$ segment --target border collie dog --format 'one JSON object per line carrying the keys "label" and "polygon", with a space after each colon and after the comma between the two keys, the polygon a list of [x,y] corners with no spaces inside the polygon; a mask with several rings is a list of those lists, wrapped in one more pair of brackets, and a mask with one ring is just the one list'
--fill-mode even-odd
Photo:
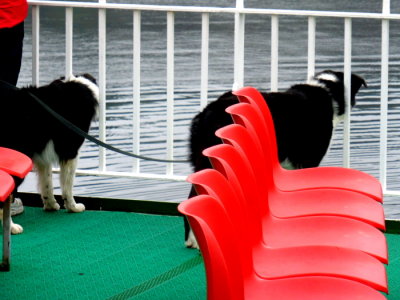
{"label": "border collie dog", "polygon": [[[52,164],[60,165],[60,184],[65,207],[70,212],[81,212],[85,210],[85,206],[75,202],[72,191],[77,161],[78,152],[84,141],[84,138],[71,131],[42,107],[31,95],[35,96],[57,113],[87,133],[90,125],[96,114],[98,106],[99,91],[95,80],[89,73],[77,76],[72,76],[67,79],[61,78],[41,87],[32,86],[20,89],[15,88],[4,83],[0,84],[0,146],[17,150],[32,158],[38,177],[38,185],[44,205],[44,210],[51,211],[59,210],[60,206],[55,199],[53,192],[52,173]],[[11,230],[14,235],[23,232],[22,226],[11,223]],[[20,181],[16,183],[16,187],[22,182]]]}
{"label": "border collie dog", "polygon": [[[326,70],[317,74],[307,84],[296,84],[284,92],[262,93],[272,114],[276,132],[279,159],[283,167],[290,169],[317,167],[320,163],[327,151],[330,143],[334,127],[344,118],[346,106],[344,96],[344,76],[342,72],[337,72]],[[205,109],[194,117],[191,124],[190,147],[190,160],[195,172],[207,168],[211,168],[209,160],[201,154],[203,150],[213,145],[222,143],[214,134],[216,130],[233,122],[231,116],[224,110],[229,106],[238,102],[237,98],[230,92],[226,92],[215,101],[210,103]],[[355,106],[355,96],[362,85],[366,86],[365,79],[353,73],[351,79],[351,106]],[[187,247],[198,248],[197,243],[185,219],[185,238]],[[189,197],[195,196],[195,192],[192,188]]]}

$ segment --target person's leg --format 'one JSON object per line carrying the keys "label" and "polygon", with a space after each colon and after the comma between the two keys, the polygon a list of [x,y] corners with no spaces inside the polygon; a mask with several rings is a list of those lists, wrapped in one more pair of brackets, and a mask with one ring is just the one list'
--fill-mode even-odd
{"label": "person's leg", "polygon": [[[19,74],[21,66],[23,47],[24,29],[24,22],[23,22],[11,28],[4,28],[0,29],[0,79],[16,86]],[[15,199],[11,204],[11,215],[14,216],[20,214],[24,211],[23,202],[19,199]]]}
{"label": "person's leg", "polygon": [[0,45],[1,43],[0,52],[0,79],[8,82],[11,84],[16,85],[17,83],[21,65],[23,47],[24,29],[24,24],[23,22],[11,28],[4,28],[0,29]]}

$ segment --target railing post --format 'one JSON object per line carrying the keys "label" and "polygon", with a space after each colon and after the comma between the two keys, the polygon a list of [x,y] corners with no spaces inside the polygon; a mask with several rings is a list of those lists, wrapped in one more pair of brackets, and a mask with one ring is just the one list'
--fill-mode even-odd
{"label": "railing post", "polygon": [[209,48],[209,13],[202,13],[202,30],[201,53],[201,81],[200,104],[200,108],[201,110],[207,105],[208,101],[208,80]]}
{"label": "railing post", "polygon": [[[133,13],[133,153],[140,155],[140,115],[141,105],[140,101],[141,95],[141,11],[135,10]],[[140,159],[133,159],[133,173],[140,173]]]}
{"label": "railing post", "polygon": [[65,77],[68,78],[73,74],[73,8],[69,7],[67,7],[65,12],[66,14],[65,20],[66,40],[66,51],[65,70]]}
{"label": "railing post", "polygon": [[39,79],[40,75],[39,68],[39,51],[40,29],[40,7],[38,6],[32,6],[32,84],[38,86],[40,81]]}
{"label": "railing post", "polygon": [[[174,137],[174,73],[174,12],[170,11],[167,14],[167,136],[166,140],[167,148],[167,159],[171,160],[173,159]],[[167,167],[167,174],[172,176],[173,172],[173,164],[168,162]]]}
{"label": "railing post", "polygon": [[278,89],[278,71],[279,49],[279,19],[277,15],[272,15],[271,18],[271,91],[275,93]]}
{"label": "railing post", "polygon": [[[236,90],[244,86],[244,44],[245,22],[245,14],[237,12],[235,14],[235,23],[234,46],[234,79],[233,90]],[[240,9],[244,8],[244,0],[236,0],[236,9]]]}
{"label": "railing post", "polygon": [[344,69],[345,103],[344,128],[343,126],[343,166],[349,168],[350,166],[350,126],[351,104],[351,69],[352,41],[352,20],[349,18],[345,18],[344,28]]}
{"label": "railing post", "polygon": [[[379,176],[382,187],[385,192],[387,185],[387,138],[388,116],[388,89],[389,57],[389,20],[382,19],[381,50],[381,90],[380,97],[381,101],[380,110],[380,172]],[[390,0],[383,0],[383,5],[382,14],[390,14]]]}
{"label": "railing post", "polygon": [[307,77],[309,81],[315,74],[315,51],[316,31],[316,18],[314,17],[308,17],[308,58]]}
{"label": "railing post", "polygon": [[[106,141],[106,123],[105,125],[106,117],[106,9],[103,8],[99,8],[98,15],[99,29],[98,27],[99,41],[99,79],[98,77],[99,93],[99,139],[104,142]],[[106,171],[106,152],[104,148],[100,146],[99,151],[99,167],[100,171]],[[99,3],[105,3],[107,0],[99,0]]]}

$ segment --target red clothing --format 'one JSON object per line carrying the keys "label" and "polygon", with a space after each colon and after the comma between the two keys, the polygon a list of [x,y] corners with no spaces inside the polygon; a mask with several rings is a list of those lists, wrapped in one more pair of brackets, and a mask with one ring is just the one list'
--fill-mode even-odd
{"label": "red clothing", "polygon": [[27,0],[0,0],[0,28],[11,28],[25,20],[27,16],[28,12],[28,7]]}

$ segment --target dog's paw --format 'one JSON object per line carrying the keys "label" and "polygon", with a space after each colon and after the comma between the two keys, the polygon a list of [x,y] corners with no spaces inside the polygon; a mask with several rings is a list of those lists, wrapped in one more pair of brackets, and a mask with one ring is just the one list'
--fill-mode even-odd
{"label": "dog's paw", "polygon": [[58,211],[60,209],[60,205],[56,202],[45,202],[44,204],[44,208],[42,208],[46,211]]}
{"label": "dog's paw", "polygon": [[85,206],[84,205],[80,203],[76,203],[76,204],[71,206],[67,205],[66,206],[66,210],[67,208],[68,212],[75,213],[83,212],[85,210]]}
{"label": "dog's paw", "polygon": [[23,232],[23,228],[22,226],[18,224],[12,223],[11,226],[11,234],[15,235],[17,234],[21,234]]}
{"label": "dog's paw", "polygon": [[197,241],[192,231],[190,231],[188,238],[185,242],[185,246],[188,248],[199,249],[199,246]]}

